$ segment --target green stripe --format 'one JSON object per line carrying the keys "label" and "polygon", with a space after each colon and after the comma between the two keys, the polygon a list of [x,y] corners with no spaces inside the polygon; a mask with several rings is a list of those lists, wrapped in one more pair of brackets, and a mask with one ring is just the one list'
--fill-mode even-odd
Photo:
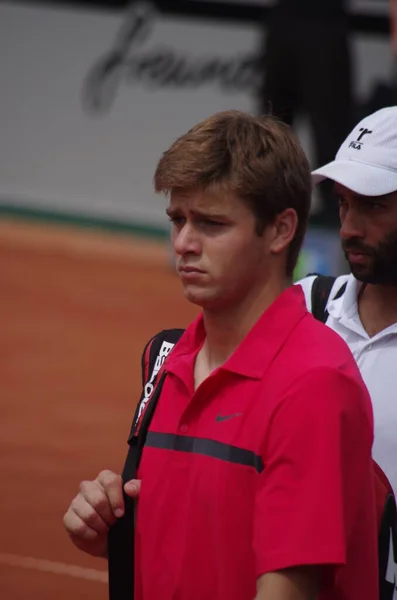
{"label": "green stripe", "polygon": [[0,203],[0,218],[9,217],[45,223],[52,223],[75,226],[85,228],[99,229],[119,233],[123,233],[161,240],[165,240],[169,238],[169,231],[166,227],[156,226],[151,224],[134,222],[127,220],[123,220],[106,217],[102,217],[79,213],[71,213],[28,206],[20,205],[13,205]]}

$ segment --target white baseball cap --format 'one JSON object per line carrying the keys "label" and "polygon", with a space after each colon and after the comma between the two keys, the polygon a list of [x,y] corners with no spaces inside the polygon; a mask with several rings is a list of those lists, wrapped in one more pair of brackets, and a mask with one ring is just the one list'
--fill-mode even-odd
{"label": "white baseball cap", "polygon": [[331,179],[358,194],[368,196],[379,196],[397,191],[397,105],[381,109],[363,119],[352,131],[340,147],[336,155],[335,160],[312,172],[312,180],[315,185],[326,179]]}

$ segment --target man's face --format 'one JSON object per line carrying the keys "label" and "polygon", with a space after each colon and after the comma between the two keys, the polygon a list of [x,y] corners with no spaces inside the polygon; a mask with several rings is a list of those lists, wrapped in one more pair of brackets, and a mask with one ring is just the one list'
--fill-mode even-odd
{"label": "man's face", "polygon": [[359,195],[341,185],[335,184],[335,191],[339,201],[342,247],[353,274],[358,280],[368,284],[389,285],[397,285],[397,191],[384,196],[371,197]]}
{"label": "man's face", "polygon": [[241,302],[254,290],[261,287],[268,276],[269,267],[268,258],[270,253],[267,229],[260,237],[255,231],[255,218],[249,208],[241,201],[232,195],[224,196],[214,195],[200,191],[184,193],[174,191],[171,195],[170,202],[167,212],[172,222],[172,233],[171,237],[176,259],[176,267],[184,288],[185,295],[189,301],[207,309],[224,309]]}

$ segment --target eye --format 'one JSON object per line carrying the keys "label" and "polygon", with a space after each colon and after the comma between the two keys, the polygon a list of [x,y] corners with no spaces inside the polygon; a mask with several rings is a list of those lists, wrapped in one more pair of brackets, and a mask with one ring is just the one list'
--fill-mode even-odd
{"label": "eye", "polygon": [[204,233],[208,235],[217,235],[221,233],[225,230],[225,223],[217,220],[203,217],[196,221],[196,227]]}
{"label": "eye", "polygon": [[371,211],[377,211],[383,208],[383,207],[384,206],[377,202],[370,202],[366,203],[366,208]]}
{"label": "eye", "polygon": [[209,219],[204,219],[203,218],[202,223],[211,227],[215,227],[224,225],[224,223],[217,221]]}
{"label": "eye", "polygon": [[169,220],[173,225],[178,226],[183,226],[186,221],[185,217],[181,216],[169,216]]}

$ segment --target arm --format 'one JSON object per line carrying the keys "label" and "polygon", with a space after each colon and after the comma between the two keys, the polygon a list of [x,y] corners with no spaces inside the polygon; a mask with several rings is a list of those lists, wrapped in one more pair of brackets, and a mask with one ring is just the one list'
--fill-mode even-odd
{"label": "arm", "polygon": [[[312,577],[316,564],[319,589],[334,585],[336,572],[346,563],[349,541],[354,530],[363,482],[371,481],[372,418],[369,399],[363,384],[339,371],[326,367],[320,367],[308,372],[288,389],[274,408],[271,424],[266,437],[263,455],[265,467],[259,478],[255,501],[253,542],[256,574],[261,586],[258,590],[258,600],[278,599],[276,586],[287,585],[291,588],[291,599],[309,599],[313,596]],[[309,585],[301,596],[291,587],[297,574]]]}
{"label": "arm", "polygon": [[318,581],[319,577],[317,567],[304,567],[287,569],[277,572],[269,573],[260,577],[257,582],[257,594],[255,600],[316,600],[318,592]]}

